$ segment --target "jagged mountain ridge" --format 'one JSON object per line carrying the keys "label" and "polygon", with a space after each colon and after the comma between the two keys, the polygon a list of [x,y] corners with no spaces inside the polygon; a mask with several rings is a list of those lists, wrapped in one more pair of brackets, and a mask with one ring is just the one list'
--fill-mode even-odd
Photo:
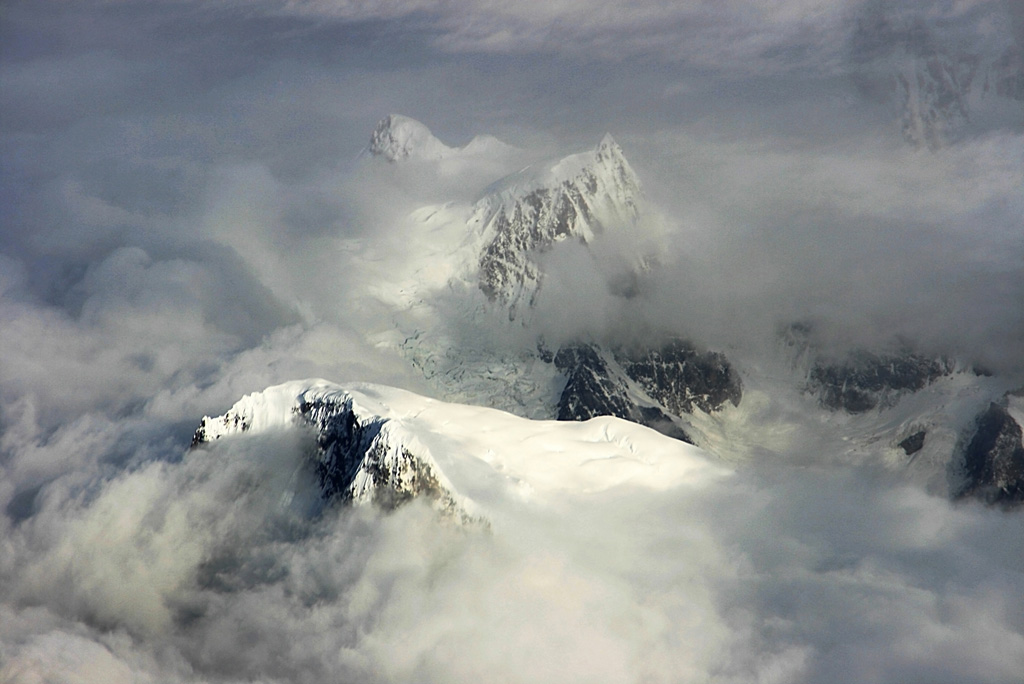
{"label": "jagged mountain ridge", "polygon": [[817,361],[810,370],[807,386],[808,391],[818,396],[823,407],[834,410],[843,410],[849,413],[860,413],[881,407],[892,407],[903,394],[915,392],[942,376],[951,374],[955,369],[955,364],[947,359],[933,359],[908,351],[901,354],[877,354],[861,350],[852,354],[845,360],[837,362]]}
{"label": "jagged mountain ridge", "polygon": [[473,220],[483,226],[485,246],[479,259],[479,286],[486,296],[508,308],[510,318],[533,306],[544,275],[536,260],[537,256],[563,240],[575,239],[586,245],[605,231],[635,225],[639,218],[640,182],[619,146],[610,135],[606,135],[595,150],[564,158],[555,163],[526,169],[491,186],[487,195],[477,202]]}
{"label": "jagged mountain ridge", "polygon": [[371,154],[382,157],[390,161],[399,161],[411,158],[438,159],[451,154],[455,151],[437,139],[426,126],[412,118],[392,113],[380,121],[371,135],[369,150]]}
{"label": "jagged mountain ridge", "polygon": [[435,137],[428,127],[413,118],[399,114],[389,114],[377,124],[371,136],[367,150],[372,155],[394,162],[409,160],[435,161],[462,155],[474,155],[503,153],[515,149],[492,136],[488,135],[475,136],[469,143],[462,147],[451,147]]}
{"label": "jagged mountain ridge", "polygon": [[[529,314],[545,276],[538,260],[557,243],[572,239],[588,246],[602,235],[635,228],[644,210],[640,180],[615,140],[607,134],[595,149],[533,164],[483,187],[473,204],[450,203],[420,208],[412,222],[415,229],[450,226],[449,245],[419,245],[417,249],[432,248],[430,260],[451,262],[451,279],[474,283],[489,301],[506,310],[512,320]],[[456,151],[437,140],[425,125],[406,117],[392,114],[381,121],[371,136],[370,151],[400,164],[413,159],[438,161]],[[625,259],[641,269],[647,256],[642,250]],[[478,136],[462,152],[473,147],[475,142],[491,136]],[[404,288],[416,287],[416,283],[402,283]]]}

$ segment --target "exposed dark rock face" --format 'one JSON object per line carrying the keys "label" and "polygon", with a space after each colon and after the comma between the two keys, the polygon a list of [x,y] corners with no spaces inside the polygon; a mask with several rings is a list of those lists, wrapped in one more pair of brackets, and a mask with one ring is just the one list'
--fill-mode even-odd
{"label": "exposed dark rock face", "polygon": [[940,377],[952,372],[952,363],[942,359],[932,359],[909,353],[898,355],[880,355],[864,352],[856,352],[845,362],[829,364],[817,362],[811,370],[806,390],[818,396],[823,407],[835,410],[843,410],[849,413],[862,413],[876,408],[892,406],[902,394],[918,391]]}
{"label": "exposed dark rock face", "polygon": [[[692,413],[695,408],[707,412],[718,410],[727,402],[738,405],[742,394],[739,377],[723,355],[715,352],[699,352],[682,340],[674,340],[656,349],[616,349],[610,356],[594,345],[582,344],[563,346],[554,357],[555,365],[568,379],[557,406],[557,420],[583,420],[602,415],[611,415],[641,424],[678,439],[692,443],[688,435],[676,423],[671,416]],[[639,402],[629,390],[629,382],[636,383],[650,399]]]}
{"label": "exposed dark rock face", "polygon": [[510,319],[533,304],[544,276],[535,259],[561,240],[574,239],[586,244],[594,236],[639,220],[640,182],[610,135],[606,137],[595,151],[585,154],[587,162],[569,177],[558,180],[549,180],[550,185],[530,188],[532,180],[523,179],[527,187],[499,192],[481,199],[477,206],[478,217],[493,236],[479,257],[479,287],[490,300],[499,302],[508,307]]}
{"label": "exposed dark rock face", "polygon": [[[480,257],[480,287],[490,300],[500,300],[506,304],[513,303],[517,288],[523,285],[539,284],[541,273],[533,259],[534,254],[545,250],[558,241],[574,236],[583,239],[579,227],[581,220],[590,223],[593,219],[590,209],[578,186],[567,181],[555,190],[543,188],[529,193],[511,208],[502,207],[494,218],[495,236]],[[536,290],[531,288],[526,306],[532,306]]]}
{"label": "exposed dark rock face", "polygon": [[972,496],[984,499],[989,503],[1018,504],[1024,502],[1024,445],[1022,441],[1022,429],[1005,408],[993,402],[977,419],[975,432],[964,452],[963,465],[966,483],[959,496]]}
{"label": "exposed dark rock face", "polygon": [[649,395],[675,414],[692,413],[694,407],[709,413],[721,408],[727,401],[738,407],[742,394],[741,384],[738,375],[723,354],[716,352],[699,352],[682,340],[673,340],[658,349],[634,350],[630,352],[623,350],[616,350],[615,356],[629,378],[640,384]]}
{"label": "exposed dark rock face", "polygon": [[[417,497],[425,497],[444,513],[456,514],[459,507],[450,494],[441,484],[430,463],[414,454],[396,436],[381,434],[387,431],[386,420],[376,416],[360,419],[353,410],[351,400],[344,401],[315,399],[299,403],[299,414],[316,429],[318,446],[317,475],[323,496],[327,499],[338,498],[348,500],[357,497],[361,488],[369,491],[373,502],[389,511]],[[367,482],[356,482],[359,477],[366,478]]]}
{"label": "exposed dark rock face", "polygon": [[922,430],[914,433],[899,442],[898,447],[902,448],[906,455],[912,455],[920,451],[924,445],[926,435],[926,431]]}
{"label": "exposed dark rock face", "polygon": [[298,410],[299,415],[316,430],[318,453],[316,472],[322,495],[330,499],[350,489],[362,465],[364,456],[371,448],[381,429],[381,421],[361,423],[352,411],[350,401],[340,405],[336,402],[315,398],[310,401],[301,401]]}
{"label": "exposed dark rock face", "polygon": [[627,389],[623,383],[612,377],[612,372],[595,346],[586,344],[563,346],[554,357],[555,366],[567,377],[567,382],[558,401],[556,419],[566,421],[582,421],[598,416],[608,415],[630,420],[633,404],[628,398]]}
{"label": "exposed dark rock face", "polygon": [[[450,492],[442,485],[429,460],[420,457],[407,448],[404,439],[389,428],[389,421],[381,416],[360,414],[355,408],[351,397],[334,393],[324,394],[312,392],[302,395],[293,411],[296,424],[309,426],[315,434],[316,450],[311,459],[323,500],[340,502],[369,501],[389,511],[417,497],[426,497],[442,514],[466,518]],[[221,417],[203,420],[193,439],[193,448],[218,439],[225,434],[236,434],[248,431],[252,422],[245,413],[232,410]]]}

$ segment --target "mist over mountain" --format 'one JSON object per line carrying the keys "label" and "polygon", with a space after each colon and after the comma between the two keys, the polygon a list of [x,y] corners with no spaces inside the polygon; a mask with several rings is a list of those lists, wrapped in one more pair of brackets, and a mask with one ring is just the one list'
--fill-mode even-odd
{"label": "mist over mountain", "polygon": [[897,114],[901,132],[909,144],[935,149],[993,127],[1012,127],[1020,124],[1020,102],[1024,97],[1021,87],[1024,77],[1021,44],[1020,10],[1007,6],[1007,13],[997,20],[993,17],[973,32],[946,22],[928,23],[914,9],[890,7],[883,3],[868,3],[861,9],[851,40],[851,58],[857,66],[855,76],[863,93],[883,100],[889,99]]}
{"label": "mist over mountain", "polygon": [[850,682],[899,681],[1017,683],[1024,668],[1024,235],[1024,13],[1012,0],[706,2],[297,2],[281,3],[12,0],[0,11],[0,682]]}

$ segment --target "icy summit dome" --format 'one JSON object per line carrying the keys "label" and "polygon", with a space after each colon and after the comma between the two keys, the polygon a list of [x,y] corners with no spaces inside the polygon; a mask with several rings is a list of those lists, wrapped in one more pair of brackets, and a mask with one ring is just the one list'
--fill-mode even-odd
{"label": "icy summit dome", "polygon": [[284,383],[245,396],[222,416],[202,418],[192,448],[209,448],[220,440],[247,434],[249,438],[286,431],[303,432],[314,439],[316,448],[300,453],[296,467],[313,469],[321,499],[349,504],[374,504],[390,510],[419,497],[444,516],[460,522],[497,522],[491,515],[527,499],[558,500],[566,494],[585,495],[624,486],[655,491],[686,485],[698,485],[730,475],[728,470],[713,463],[702,450],[618,418],[603,415],[585,423],[529,420],[489,408],[437,401],[400,389],[367,383],[352,383],[342,386],[318,378]]}
{"label": "icy summit dome", "polygon": [[398,161],[410,158],[439,159],[451,154],[454,150],[438,140],[424,124],[412,118],[397,114],[390,114],[379,122],[372,134],[369,149],[372,154],[382,156],[391,161]]}
{"label": "icy summit dome", "polygon": [[463,147],[448,146],[435,137],[427,126],[413,118],[398,114],[390,114],[379,122],[371,136],[369,152],[395,162],[413,159],[433,161],[462,156],[478,156],[498,158],[517,153],[517,149],[490,135],[477,135]]}

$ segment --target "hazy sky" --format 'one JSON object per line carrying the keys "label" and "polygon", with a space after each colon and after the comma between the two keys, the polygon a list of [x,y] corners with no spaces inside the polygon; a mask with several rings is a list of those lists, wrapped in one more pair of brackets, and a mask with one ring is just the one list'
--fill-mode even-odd
{"label": "hazy sky", "polygon": [[[362,335],[378,312],[348,302],[352,260],[395,228],[400,210],[476,191],[452,181],[385,177],[387,168],[360,157],[376,122],[391,111],[416,117],[452,146],[488,132],[538,158],[590,149],[608,132],[615,134],[671,232],[644,305],[624,311],[555,276],[547,305],[604,312],[599,323],[548,313],[563,328],[669,328],[716,347],[764,338],[782,322],[816,320],[833,343],[874,345],[898,339],[1017,372],[1024,356],[1024,120],[1021,102],[973,94],[969,123],[955,142],[939,150],[915,149],[901,137],[887,83],[912,58],[940,48],[988,66],[1024,46],[1024,19],[1015,0],[685,2],[425,0],[367,2],[340,0],[5,0],[0,13],[0,432],[0,659],[24,664],[23,682],[48,681],[32,663],[61,658],[54,681],[100,681],[68,672],[136,673],[137,681],[314,681],[326,671],[364,676],[401,635],[418,631],[401,592],[422,590],[431,580],[411,571],[383,590],[380,641],[325,637],[371,630],[372,618],[328,600],[318,623],[289,602],[288,588],[274,583],[224,596],[223,625],[150,624],[146,606],[193,598],[194,557],[176,557],[184,532],[168,526],[147,546],[145,521],[174,507],[163,492],[185,492],[206,466],[181,456],[201,415],[220,413],[242,394],[299,376],[383,382],[426,392],[425,383]],[[630,574],[551,548],[552,563],[582,574],[594,596],[622,598],[593,637],[620,653],[660,654],[651,676],[668,680],[679,674],[678,649],[618,637],[616,619],[641,615],[650,629],[696,636],[711,625],[710,647],[741,654],[732,670],[692,659],[694,681],[832,681],[961,680],[980,663],[993,663],[977,680],[1008,683],[1022,659],[1020,531],[991,511],[966,509],[845,474],[793,474],[793,483],[754,472],[733,488],[711,489],[703,501],[654,502],[651,509],[670,517],[692,515],[702,502],[725,518],[700,514],[695,552],[754,547],[750,578],[706,579],[733,567],[729,557],[712,556],[700,574],[706,610],[689,606],[665,584],[644,595],[616,591]],[[250,538],[257,549],[294,555],[296,581],[323,580],[336,597],[388,574],[413,529],[443,536],[416,510],[385,521],[339,516],[314,533],[336,545],[326,550],[303,538],[284,551],[252,527],[263,513],[247,501],[240,516],[197,542],[205,550]],[[497,572],[508,557],[526,564],[519,542],[459,539],[453,552],[439,540],[424,556],[456,559],[427,605],[497,592],[493,577],[458,588],[467,566]],[[855,566],[868,607],[898,603],[882,630],[815,567],[846,553],[878,560]],[[758,546],[759,522],[727,505],[739,494],[757,499],[791,555]],[[828,518],[824,533],[802,521],[838,505],[855,510],[864,497],[878,505],[869,519]],[[110,555],[87,550],[123,507],[129,531]],[[216,489],[220,474],[188,499],[213,521],[225,514]],[[145,567],[167,562],[166,575],[141,574],[119,587],[118,563]],[[951,647],[931,672],[922,672],[913,650]],[[877,671],[847,669],[878,648],[885,656]],[[816,590],[825,605],[818,624],[801,595]],[[276,664],[260,658],[261,645],[289,643]],[[37,574],[71,553],[81,567]],[[340,548],[349,534],[363,534],[355,557]],[[645,612],[662,588],[666,611]],[[378,679],[400,682],[409,672],[398,667]],[[563,532],[525,535],[548,545]],[[508,623],[489,613],[496,638]],[[561,670],[538,668],[534,682]]]}

